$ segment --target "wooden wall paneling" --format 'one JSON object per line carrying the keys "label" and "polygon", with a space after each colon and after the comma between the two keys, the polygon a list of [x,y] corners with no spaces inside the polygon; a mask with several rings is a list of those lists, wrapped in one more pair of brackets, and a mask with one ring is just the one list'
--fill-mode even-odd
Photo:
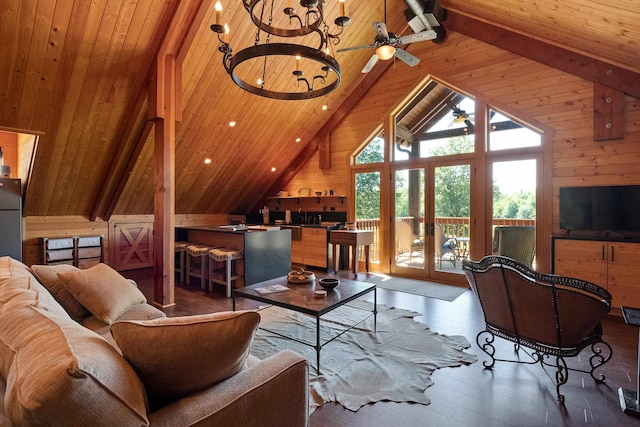
{"label": "wooden wall paneling", "polygon": [[[16,59],[14,54],[18,51],[18,43],[25,37],[17,30],[19,23],[18,15],[20,0],[6,0],[4,13],[0,14],[0,39],[4,41],[0,45],[0,55],[3,59],[0,63],[0,74],[5,79],[0,87],[0,99],[4,100],[0,105],[0,113],[2,117],[9,118],[12,103],[5,99],[9,96],[9,88],[13,86],[14,80],[21,75],[15,72]],[[9,124],[7,119],[4,119],[2,125],[9,126],[18,127],[18,123],[13,119]]]}
{"label": "wooden wall paneling", "polygon": [[618,89],[635,96],[640,96],[640,89],[635,87],[633,82],[639,79],[639,73],[578,53],[541,40],[534,40],[521,34],[506,30],[497,26],[449,11],[447,22],[447,28],[484,41],[493,45],[510,51],[569,73]]}
{"label": "wooden wall paneling", "polygon": [[87,63],[80,60],[79,53],[83,44],[74,41],[81,40],[91,5],[91,2],[80,2],[74,4],[67,21],[67,17],[56,15],[61,17],[59,23],[67,23],[57,27],[60,34],[59,42],[63,43],[61,56],[53,59],[59,64],[55,77],[50,77],[53,81],[53,90],[50,104],[46,103],[41,105],[54,105],[54,107],[39,111],[39,122],[43,127],[34,124],[36,129],[45,132],[41,139],[40,149],[35,160],[33,176],[29,186],[24,208],[25,215],[42,214],[56,215],[61,213],[51,211],[49,205],[52,195],[50,186],[55,179],[55,166],[64,160],[64,152],[66,133],[69,127],[69,123],[73,116],[73,107],[78,96],[79,83],[82,79],[76,74],[77,63]]}
{"label": "wooden wall paneling", "polygon": [[[5,75],[10,76],[10,80],[7,84],[6,89],[8,91],[10,87],[16,97],[10,102],[6,102],[3,117],[6,124],[10,124],[14,127],[20,127],[20,111],[22,104],[22,95],[25,89],[25,80],[28,75],[30,43],[35,24],[34,23],[37,5],[31,2],[28,3],[20,2],[13,5],[14,7],[6,14],[15,22],[2,22],[15,32],[9,35],[7,40],[10,47],[6,58],[10,58],[8,61],[11,67]],[[20,31],[18,29],[23,30],[27,37],[19,36]],[[11,14],[12,10],[15,14]]]}
{"label": "wooden wall paneling", "polygon": [[229,225],[229,215],[225,214],[175,214],[175,227],[199,226],[222,225]]}
{"label": "wooden wall paneling", "polygon": [[70,21],[73,8],[73,2],[57,2],[55,5],[55,10],[51,23],[38,23],[47,29],[47,49],[44,57],[37,94],[34,98],[35,103],[34,110],[30,119],[31,124],[30,129],[37,130],[42,130],[46,128],[49,120],[51,119],[50,114],[35,114],[35,107],[45,105],[55,105],[59,100],[55,98],[56,88],[56,78],[63,66],[60,60],[64,55],[65,41],[66,35],[70,28]]}
{"label": "wooden wall paneling", "polygon": [[24,80],[24,89],[22,94],[18,119],[19,123],[32,123],[32,122],[38,99],[37,93],[42,83],[42,73],[47,51],[49,45],[48,40],[55,7],[55,2],[39,2],[33,16],[29,16],[30,24],[24,29],[30,33],[31,39],[26,42],[30,44],[28,51]]}
{"label": "wooden wall paneling", "polygon": [[[86,10],[86,18],[78,36],[78,47],[76,59],[66,78],[75,84],[69,84],[67,93],[63,97],[64,101],[61,105],[63,110],[60,114],[60,122],[55,135],[54,150],[49,161],[49,167],[54,169],[47,174],[50,178],[43,183],[40,198],[42,207],[38,210],[47,214],[54,214],[60,206],[61,200],[70,200],[75,189],[76,182],[66,181],[70,171],[75,165],[76,169],[80,164],[77,153],[84,149],[78,144],[71,144],[70,141],[81,141],[81,130],[87,116],[79,117],[90,111],[90,98],[81,96],[88,83],[86,77],[91,67],[91,57],[95,46],[94,42],[100,30],[105,28],[101,25],[102,15]],[[57,182],[66,182],[64,192],[56,191]],[[99,5],[86,5],[90,9]],[[92,71],[97,73],[101,70],[96,68]],[[66,208],[61,212],[66,214]],[[104,24],[108,25],[109,19]],[[88,120],[91,124],[94,120]]]}

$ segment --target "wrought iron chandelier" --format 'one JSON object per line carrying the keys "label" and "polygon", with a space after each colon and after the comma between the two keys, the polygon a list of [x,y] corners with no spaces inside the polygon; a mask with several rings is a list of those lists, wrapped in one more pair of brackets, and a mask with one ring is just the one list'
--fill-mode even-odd
{"label": "wrought iron chandelier", "polygon": [[[233,81],[241,88],[251,93],[273,99],[295,100],[310,99],[326,95],[336,89],[341,81],[341,72],[340,65],[333,56],[334,47],[338,45],[344,26],[350,23],[350,19],[345,12],[345,0],[339,0],[339,16],[334,20],[335,28],[333,34],[325,20],[325,0],[299,0],[301,14],[293,6],[293,0],[242,0],[243,5],[256,29],[254,44],[235,53],[229,43],[229,28],[227,24],[222,25],[221,20],[222,7],[219,1],[215,5],[215,23],[210,26],[211,30],[216,33],[220,43],[218,50],[223,53],[223,65]],[[272,36],[279,37],[287,41],[295,39],[300,43],[271,42]],[[282,74],[290,66],[292,78],[284,78]]]}

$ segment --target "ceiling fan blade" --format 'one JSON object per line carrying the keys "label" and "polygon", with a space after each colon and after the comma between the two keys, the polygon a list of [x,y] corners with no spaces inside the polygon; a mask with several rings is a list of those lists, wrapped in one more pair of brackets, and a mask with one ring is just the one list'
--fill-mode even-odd
{"label": "ceiling fan blade", "polygon": [[420,61],[418,58],[402,49],[396,49],[395,54],[396,57],[404,62],[408,65],[412,67],[418,64]]}
{"label": "ceiling fan blade", "polygon": [[399,37],[398,40],[401,44],[406,44],[428,40],[432,40],[437,37],[437,33],[433,30],[428,30],[417,33],[410,34],[403,36]]}
{"label": "ceiling fan blade", "polygon": [[378,60],[378,58],[377,54],[374,53],[373,55],[364,67],[361,72],[364,73],[368,73],[374,67]]}
{"label": "ceiling fan blade", "polygon": [[385,39],[389,39],[389,34],[387,30],[386,24],[383,22],[373,22],[373,25],[377,33]]}
{"label": "ceiling fan blade", "polygon": [[369,45],[364,45],[348,47],[337,49],[337,52],[351,51],[354,50],[369,48],[373,48],[376,47],[375,45],[371,44]]}

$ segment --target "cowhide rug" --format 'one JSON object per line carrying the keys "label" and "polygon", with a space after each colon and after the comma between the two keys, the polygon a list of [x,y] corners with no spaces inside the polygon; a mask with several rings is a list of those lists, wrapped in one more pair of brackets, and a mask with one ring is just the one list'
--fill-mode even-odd
{"label": "cowhide rug", "polygon": [[[466,337],[443,335],[430,330],[428,326],[413,319],[421,313],[378,305],[377,332],[373,334],[373,318],[369,319],[325,346],[321,349],[320,375],[317,375],[316,353],[313,348],[262,330],[258,330],[250,354],[263,359],[283,349],[293,350],[305,356],[310,364],[310,412],[324,403],[334,401],[353,411],[368,403],[384,400],[399,402],[412,402],[426,405],[431,403],[425,392],[433,383],[430,378],[436,369],[474,363],[478,356],[463,351],[471,346]],[[261,315],[261,326],[315,345],[315,319],[305,315],[276,307],[269,307],[259,311]],[[350,304],[356,307],[342,307],[321,318],[321,336],[323,342],[365,317],[373,303],[358,301]]]}

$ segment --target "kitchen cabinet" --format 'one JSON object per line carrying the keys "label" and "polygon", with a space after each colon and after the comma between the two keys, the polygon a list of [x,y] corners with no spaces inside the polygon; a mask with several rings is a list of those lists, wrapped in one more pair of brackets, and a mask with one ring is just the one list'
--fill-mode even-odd
{"label": "kitchen cabinet", "polygon": [[603,240],[595,240],[571,238],[562,238],[554,237],[553,241],[553,261],[552,270],[555,274],[578,278],[592,282],[608,290],[612,297],[612,308],[619,309],[621,305],[636,307],[640,307],[640,284],[637,279],[640,275],[640,243]]}
{"label": "kitchen cabinet", "polygon": [[291,245],[291,259],[292,263],[299,264],[304,264],[303,247],[302,240],[293,240],[292,238]]}
{"label": "kitchen cabinet", "polygon": [[327,231],[327,227],[320,227],[316,228],[310,227],[302,227],[302,248],[303,264],[310,266],[319,267],[325,269],[328,267],[327,260],[328,248]]}

